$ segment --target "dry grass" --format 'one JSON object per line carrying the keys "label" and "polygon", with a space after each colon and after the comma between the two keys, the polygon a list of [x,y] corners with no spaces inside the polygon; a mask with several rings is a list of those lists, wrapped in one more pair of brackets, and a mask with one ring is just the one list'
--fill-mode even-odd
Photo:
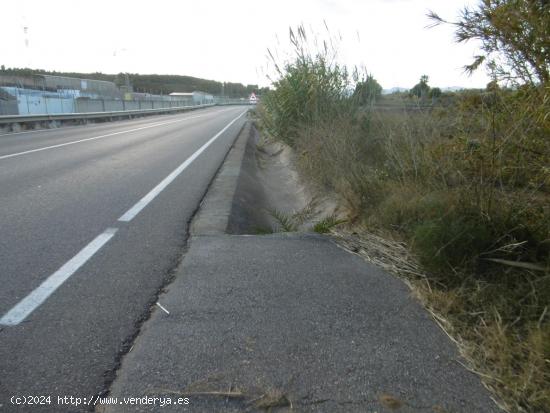
{"label": "dry grass", "polygon": [[277,408],[288,407],[292,410],[293,408],[292,403],[288,397],[282,392],[278,390],[270,390],[263,394],[259,397],[255,399],[248,402],[251,407],[262,410],[270,411]]}
{"label": "dry grass", "polygon": [[387,394],[383,394],[379,396],[379,401],[381,405],[391,410],[396,410],[400,409],[404,406],[404,402],[401,400],[391,395]]}
{"label": "dry grass", "polygon": [[147,394],[168,394],[192,398],[197,397],[209,399],[225,400],[226,405],[231,400],[239,403],[243,411],[261,411],[272,412],[284,410],[293,410],[293,405],[288,395],[282,390],[268,386],[264,388],[256,387],[242,387],[231,383],[228,387],[223,385],[224,379],[223,375],[214,375],[205,379],[192,383],[182,390],[167,389],[163,388],[150,389]]}
{"label": "dry grass", "polygon": [[383,236],[364,230],[360,230],[354,227],[354,232],[341,228],[331,230],[331,233],[341,246],[348,250],[361,256],[368,261],[382,268],[391,273],[398,275],[410,274],[412,276],[422,278],[426,277],[416,259],[409,251],[404,243],[390,239],[389,236]]}

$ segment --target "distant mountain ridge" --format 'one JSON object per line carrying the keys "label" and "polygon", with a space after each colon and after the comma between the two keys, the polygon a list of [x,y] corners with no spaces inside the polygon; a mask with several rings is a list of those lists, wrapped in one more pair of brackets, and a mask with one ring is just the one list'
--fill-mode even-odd
{"label": "distant mountain ridge", "polygon": [[[393,87],[391,88],[382,90],[382,94],[385,95],[395,93],[399,93],[408,92],[410,88],[397,87]],[[467,89],[466,87],[460,86],[452,86],[448,87],[440,87],[441,91],[444,92],[454,92]]]}
{"label": "distant mountain ridge", "polygon": [[383,95],[388,94],[406,92],[410,89],[407,88],[399,87],[394,87],[387,89],[383,89],[382,92]]}

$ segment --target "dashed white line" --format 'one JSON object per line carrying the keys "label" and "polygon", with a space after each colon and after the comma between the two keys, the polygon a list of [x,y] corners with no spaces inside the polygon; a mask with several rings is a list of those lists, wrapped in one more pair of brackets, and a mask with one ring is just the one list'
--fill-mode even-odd
{"label": "dashed white line", "polygon": [[119,221],[126,222],[130,221],[153,200],[175,179],[207,148],[235,122],[247,112],[247,109],[231,121],[226,126],[210,139],[194,153],[181,164],[148,193],[117,220]]}
{"label": "dashed white line", "polygon": [[117,230],[116,228],[109,228],[94,239],[72,258],[44,281],[34,290],[17,304],[0,319],[0,325],[13,326],[20,323],[39,306],[59,287],[96,253],[105,244],[114,236]]}

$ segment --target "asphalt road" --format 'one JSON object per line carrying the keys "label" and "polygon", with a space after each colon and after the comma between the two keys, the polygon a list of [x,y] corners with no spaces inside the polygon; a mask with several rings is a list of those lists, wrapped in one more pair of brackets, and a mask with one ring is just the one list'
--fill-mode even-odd
{"label": "asphalt road", "polygon": [[[127,351],[143,318],[148,315],[150,306],[177,266],[186,243],[188,222],[197,208],[211,180],[245,120],[246,107],[215,107],[182,114],[0,136],[0,410],[8,411],[17,410],[10,403],[10,396],[49,395],[89,398],[103,391],[112,378],[122,352]],[[80,411],[88,408],[53,405],[39,409],[53,411]],[[19,411],[35,411],[26,406]]]}

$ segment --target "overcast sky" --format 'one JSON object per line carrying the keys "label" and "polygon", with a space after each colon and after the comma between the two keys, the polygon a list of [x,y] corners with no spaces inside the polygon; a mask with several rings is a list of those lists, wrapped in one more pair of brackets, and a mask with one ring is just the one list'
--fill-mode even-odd
{"label": "overcast sky", "polygon": [[[478,0],[275,0],[189,1],[181,0],[131,1],[97,0],[91,1],[69,0],[1,0],[0,11],[3,17],[0,27],[0,63],[10,67],[28,67],[62,71],[118,73],[122,72],[188,75],[215,80],[268,85],[267,48],[277,51],[281,59],[289,49],[288,28],[302,23],[309,33],[316,33],[320,40],[326,36],[323,20],[327,23],[333,36],[342,37],[338,47],[341,61],[351,66],[363,66],[376,77],[385,89],[396,86],[412,87],[423,73],[429,75],[431,86],[484,87],[488,80],[483,70],[471,77],[464,74],[462,67],[471,61],[476,52],[477,44],[456,45],[451,27],[424,28],[430,23],[425,14],[431,9],[448,19],[454,19],[465,5],[475,5]],[[29,46],[25,47],[25,35]],[[28,27],[26,36],[23,27]]]}

